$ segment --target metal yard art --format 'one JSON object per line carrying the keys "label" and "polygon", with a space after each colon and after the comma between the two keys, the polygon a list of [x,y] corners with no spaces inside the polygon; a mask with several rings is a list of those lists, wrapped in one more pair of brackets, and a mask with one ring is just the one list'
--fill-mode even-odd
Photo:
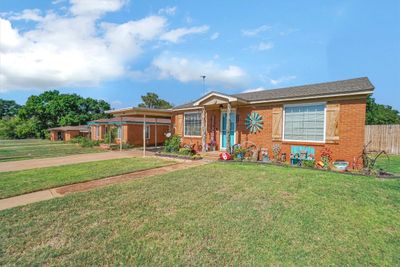
{"label": "metal yard art", "polygon": [[263,128],[263,123],[262,116],[256,112],[255,112],[248,114],[248,115],[245,121],[246,129],[247,129],[251,132],[249,133],[257,133],[257,132],[262,130]]}

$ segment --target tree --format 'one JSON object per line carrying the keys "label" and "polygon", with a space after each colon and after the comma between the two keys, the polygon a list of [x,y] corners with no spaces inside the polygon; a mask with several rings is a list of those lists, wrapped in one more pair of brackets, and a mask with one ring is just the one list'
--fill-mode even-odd
{"label": "tree", "polygon": [[17,104],[14,100],[8,100],[0,99],[0,118],[7,117],[12,117],[16,115],[18,111],[21,106]]}
{"label": "tree", "polygon": [[[43,138],[45,137],[48,128],[69,125],[78,125],[85,124],[89,121],[101,118],[110,117],[105,111],[110,109],[110,105],[106,102],[102,100],[97,100],[90,98],[84,98],[76,94],[61,94],[58,90],[47,91],[37,96],[30,96],[24,106],[19,109],[18,116],[22,121],[34,120],[36,124],[35,130],[37,135]],[[30,128],[32,131],[32,123],[25,125],[24,131],[20,131],[21,134],[26,136],[31,135]]]}
{"label": "tree", "polygon": [[143,96],[141,96],[143,103],[141,103],[137,106],[139,107],[148,108],[163,109],[167,109],[172,108],[173,105],[165,100],[158,98],[160,97],[156,94],[150,92]]}
{"label": "tree", "polygon": [[368,125],[385,124],[400,124],[400,116],[399,112],[388,105],[377,104],[374,98],[370,96],[367,98],[366,117],[366,124]]}

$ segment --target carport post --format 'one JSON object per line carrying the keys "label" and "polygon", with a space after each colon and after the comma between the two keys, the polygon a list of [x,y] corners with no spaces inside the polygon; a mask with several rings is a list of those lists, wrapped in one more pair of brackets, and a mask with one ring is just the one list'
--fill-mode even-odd
{"label": "carport post", "polygon": [[[122,141],[123,137],[122,139],[123,135],[122,121],[122,117],[120,117],[120,124],[119,128],[121,129],[119,129],[120,133],[120,151],[122,151],[122,143],[123,139]],[[110,135],[111,137],[111,132]]]}
{"label": "carport post", "polygon": [[157,142],[157,118],[155,118],[155,148],[157,148],[158,147]]}
{"label": "carport post", "polygon": [[146,155],[146,116],[144,113],[143,128],[143,157],[147,156]]}

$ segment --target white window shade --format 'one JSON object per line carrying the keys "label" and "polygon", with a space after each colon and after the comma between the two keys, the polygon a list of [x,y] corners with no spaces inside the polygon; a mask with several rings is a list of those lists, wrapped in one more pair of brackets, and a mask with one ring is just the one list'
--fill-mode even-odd
{"label": "white window shade", "polygon": [[286,106],[284,110],[284,140],[293,141],[311,141],[322,142],[324,141],[325,119],[325,104],[317,104],[313,105]]}

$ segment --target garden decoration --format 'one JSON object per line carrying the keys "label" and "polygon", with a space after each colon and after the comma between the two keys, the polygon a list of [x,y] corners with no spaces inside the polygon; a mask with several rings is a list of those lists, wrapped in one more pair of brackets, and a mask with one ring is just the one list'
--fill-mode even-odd
{"label": "garden decoration", "polygon": [[321,159],[324,165],[323,168],[328,169],[330,168],[330,163],[332,160],[332,151],[328,148],[327,147],[325,148],[321,151]]}
{"label": "garden decoration", "polygon": [[272,148],[273,153],[274,157],[274,161],[278,162],[279,160],[279,155],[281,151],[281,146],[278,144],[274,144]]}
{"label": "garden decoration", "polygon": [[220,156],[219,156],[221,160],[225,160],[225,161],[229,160],[233,159],[232,158],[231,154],[230,154],[226,152],[224,152],[220,153]]}
{"label": "garden decoration", "polygon": [[257,133],[257,132],[262,130],[263,128],[263,123],[262,116],[257,113],[258,112],[254,112],[250,114],[249,113],[245,121],[246,129],[247,129],[251,132],[249,133]]}

